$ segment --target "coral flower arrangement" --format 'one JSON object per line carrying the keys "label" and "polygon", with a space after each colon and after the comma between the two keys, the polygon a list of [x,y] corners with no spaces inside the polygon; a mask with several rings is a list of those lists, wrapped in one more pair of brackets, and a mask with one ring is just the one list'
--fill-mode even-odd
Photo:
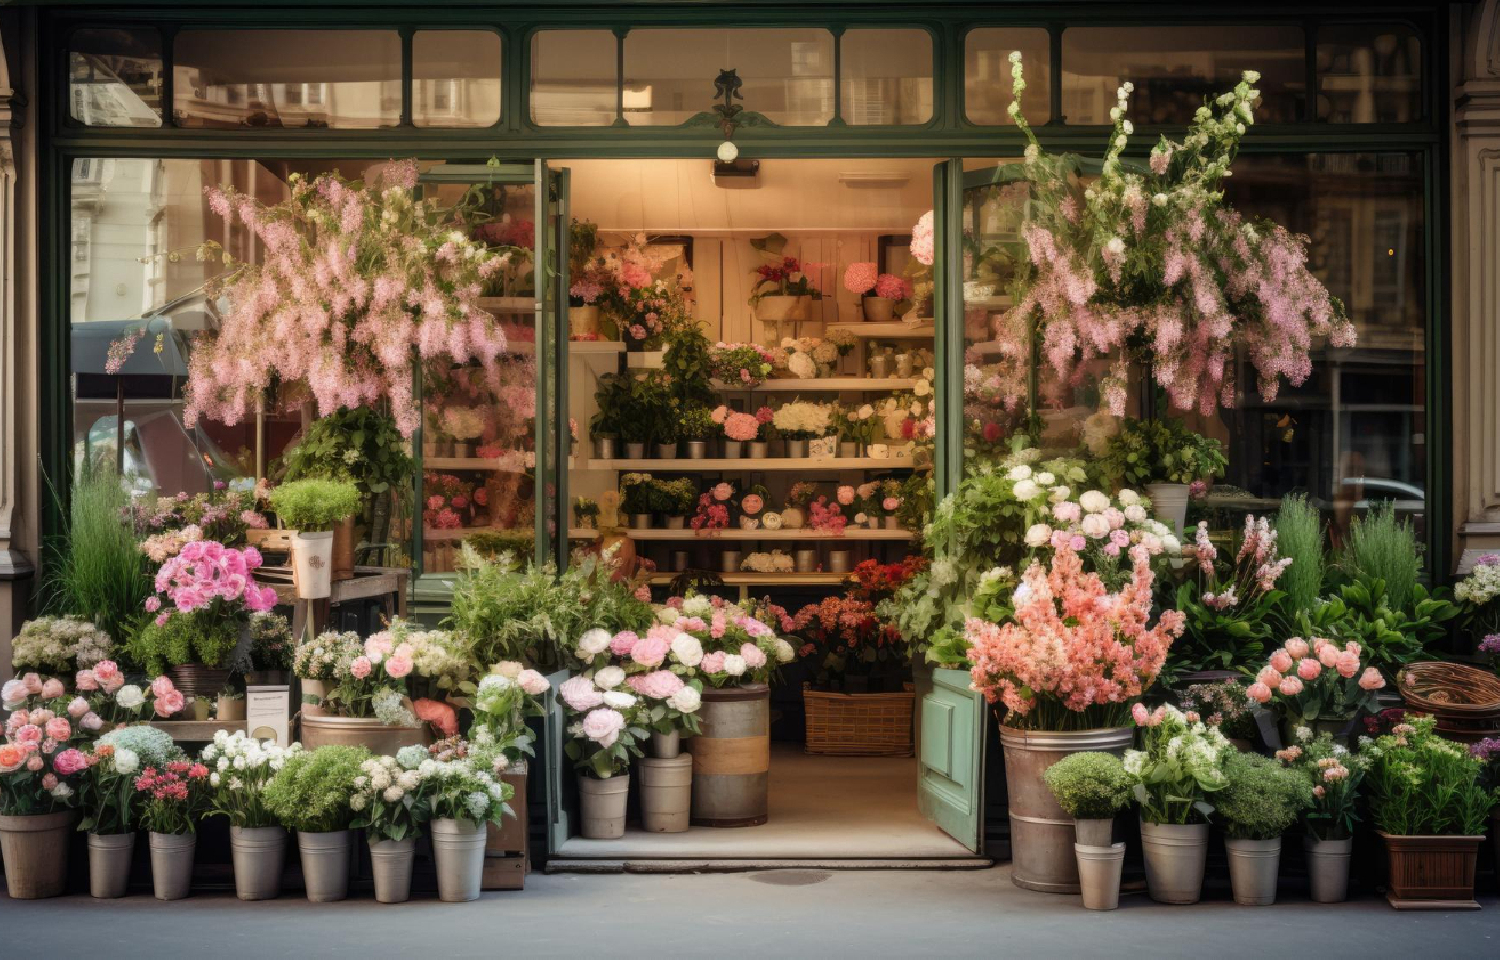
{"label": "coral flower arrangement", "polygon": [[1006,723],[1021,729],[1066,730],[1122,726],[1129,720],[1131,703],[1152,683],[1164,664],[1170,643],[1182,632],[1182,614],[1163,610],[1154,626],[1149,626],[1154,578],[1148,553],[1139,544],[1129,550],[1134,572],[1128,584],[1112,594],[1097,574],[1084,572],[1080,557],[1069,542],[1059,542],[1049,568],[1033,562],[1014,592],[1014,621],[1001,625],[970,617],[965,630],[970,649],[972,686],[990,701],[1003,703],[1010,711]]}

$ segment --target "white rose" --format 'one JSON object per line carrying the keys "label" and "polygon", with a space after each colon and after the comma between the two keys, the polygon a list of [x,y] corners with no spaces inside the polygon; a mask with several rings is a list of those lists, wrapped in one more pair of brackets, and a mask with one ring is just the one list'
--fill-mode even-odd
{"label": "white rose", "polygon": [[138,709],[146,701],[140,686],[128,684],[119,689],[115,695],[115,702],[121,707],[128,710]]}
{"label": "white rose", "polygon": [[781,529],[784,523],[782,515],[777,512],[768,512],[761,518],[765,528],[772,531]]}
{"label": "white rose", "polygon": [[1014,484],[1013,489],[1013,495],[1019,500],[1030,500],[1039,495],[1041,491],[1035,482],[1028,479],[1024,479]]}
{"label": "white rose", "polygon": [[602,668],[594,674],[594,683],[602,690],[613,690],[624,682],[625,676],[624,670],[617,666],[612,665]]}
{"label": "white rose", "polygon": [[684,686],[669,697],[666,702],[669,707],[681,713],[688,714],[697,712],[701,704],[701,695],[699,691],[689,686]]}
{"label": "white rose", "polygon": [[1046,545],[1050,540],[1053,532],[1051,527],[1046,524],[1037,523],[1030,526],[1025,535],[1025,542],[1030,547],[1037,548]]}
{"label": "white rose", "polygon": [[1090,490],[1083,493],[1079,499],[1079,504],[1086,512],[1093,513],[1102,512],[1110,506],[1110,498],[1099,490]]}
{"label": "white rose", "polygon": [[1022,464],[1011,468],[1007,474],[1008,478],[1013,481],[1020,481],[1028,479],[1032,476],[1032,471],[1029,465]]}
{"label": "white rose", "polygon": [[724,672],[730,676],[738,677],[743,675],[747,668],[746,660],[741,656],[737,654],[727,654],[724,660]]}
{"label": "white rose", "polygon": [[606,651],[609,647],[613,638],[609,632],[602,629],[596,628],[585,632],[579,639],[578,644],[580,651],[589,657],[596,656]]}

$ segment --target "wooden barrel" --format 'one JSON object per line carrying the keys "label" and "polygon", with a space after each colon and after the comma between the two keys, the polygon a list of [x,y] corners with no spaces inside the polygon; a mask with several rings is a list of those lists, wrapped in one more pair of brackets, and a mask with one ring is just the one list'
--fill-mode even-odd
{"label": "wooden barrel", "polygon": [[366,746],[373,754],[394,756],[399,749],[408,745],[426,746],[432,741],[426,724],[410,727],[385,725],[379,719],[304,715],[300,721],[300,741],[305,749],[312,750],[325,745],[345,745]]}
{"label": "wooden barrel", "polygon": [[751,684],[740,687],[704,689],[700,714],[701,732],[688,741],[693,760],[693,771],[691,820],[694,825],[722,827],[750,826],[766,823],[768,816],[769,726],[769,687],[764,684]]}

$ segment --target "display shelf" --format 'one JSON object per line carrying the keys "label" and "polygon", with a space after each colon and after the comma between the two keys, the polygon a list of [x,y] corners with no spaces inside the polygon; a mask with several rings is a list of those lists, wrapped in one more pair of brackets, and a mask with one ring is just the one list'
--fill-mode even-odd
{"label": "display shelf", "polygon": [[865,391],[870,392],[897,391],[914,389],[916,378],[885,377],[835,376],[820,378],[793,378],[771,379],[752,387],[716,380],[711,381],[713,388],[728,392],[772,393]]}
{"label": "display shelf", "polygon": [[[837,585],[845,581],[851,574],[845,573],[814,572],[810,573],[758,573],[750,572],[720,573],[713,571],[702,571],[718,577],[727,586],[755,587],[766,586],[818,586]],[[654,585],[666,585],[681,574],[659,572],[651,576],[650,583]]]}
{"label": "display shelf", "polygon": [[935,323],[929,319],[911,323],[902,321],[880,322],[857,322],[828,324],[825,328],[826,334],[845,333],[861,339],[931,339],[935,333]]}
{"label": "display shelf", "polygon": [[147,725],[169,734],[176,743],[195,743],[212,741],[217,733],[221,731],[228,733],[246,730],[246,719],[237,720],[152,720]]}
{"label": "display shelf", "polygon": [[688,472],[759,471],[841,472],[860,470],[908,469],[914,465],[911,459],[858,457],[838,457],[821,459],[801,458],[767,457],[768,458],[632,459],[595,460],[589,463],[590,469],[634,471]]}
{"label": "display shelf", "polygon": [[[519,531],[488,527],[468,527],[449,529],[423,528],[423,542],[458,541],[472,535],[486,533],[519,533]],[[581,528],[570,528],[568,537],[572,540],[589,540],[598,538],[598,529]],[[526,533],[531,534],[529,528]]]}
{"label": "display shelf", "polygon": [[900,529],[877,529],[848,527],[842,536],[808,529],[748,530],[735,528],[718,531],[712,534],[700,534],[690,529],[631,529],[624,531],[634,541],[769,541],[792,542],[805,541],[828,542],[853,541],[910,541],[913,535],[911,531]]}
{"label": "display shelf", "polygon": [[[498,458],[460,457],[424,457],[422,463],[424,469],[441,470],[481,470],[495,472],[525,473],[528,469],[502,465],[498,462]],[[571,455],[568,459],[569,468],[574,467],[574,459]]]}

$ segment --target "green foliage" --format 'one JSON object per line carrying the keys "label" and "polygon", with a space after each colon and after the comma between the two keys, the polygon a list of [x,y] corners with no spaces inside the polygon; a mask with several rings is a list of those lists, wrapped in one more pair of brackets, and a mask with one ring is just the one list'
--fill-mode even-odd
{"label": "green foliage", "polygon": [[1178,586],[1173,607],[1183,613],[1185,618],[1183,635],[1170,647],[1167,673],[1174,675],[1183,671],[1235,669],[1249,667],[1262,659],[1266,641],[1285,629],[1278,612],[1284,595],[1281,591],[1255,592],[1236,606],[1218,609],[1203,601],[1203,585],[1197,578],[1191,577]]}
{"label": "green foliage", "polygon": [[1044,779],[1061,807],[1075,819],[1111,819],[1131,801],[1132,784],[1119,757],[1103,752],[1084,752],[1069,755],[1051,766],[1044,772]]}
{"label": "green foliage", "polygon": [[1126,487],[1138,488],[1150,483],[1191,483],[1222,475],[1228,461],[1218,440],[1205,437],[1188,430],[1182,421],[1173,419],[1144,420],[1126,419],[1121,421],[1119,432],[1108,441],[1108,451],[1101,464],[1104,474]]}
{"label": "green foliage", "polygon": [[1351,523],[1346,545],[1340,560],[1340,566],[1344,574],[1354,581],[1371,586],[1377,581],[1382,581],[1389,604],[1393,609],[1405,609],[1419,581],[1422,563],[1418,541],[1410,523],[1397,518],[1393,503],[1386,503],[1363,517],[1355,517]]}
{"label": "green foliage", "polygon": [[130,501],[117,474],[104,468],[86,468],[75,482],[62,531],[48,542],[51,557],[41,599],[45,612],[74,616],[94,622],[118,643],[129,636],[144,618],[143,604],[152,591],[149,561],[139,548],[136,533],[125,520]]}
{"label": "green foliage", "polygon": [[627,442],[675,442],[678,438],[680,407],[672,388],[660,370],[643,374],[607,374],[599,378],[595,398],[598,409],[589,422],[594,436],[615,436]]}
{"label": "green foliage", "polygon": [[682,408],[680,419],[680,435],[682,440],[705,440],[711,438],[719,428],[712,418],[711,409],[706,405],[693,405]]}
{"label": "green foliage", "polygon": [[590,259],[597,244],[598,232],[598,225],[590,221],[572,219],[569,229],[569,266],[570,276],[574,281],[582,274]]}
{"label": "green foliage", "polygon": [[361,775],[361,764],[372,755],[363,746],[342,746],[328,745],[312,751],[292,755],[266,785],[262,798],[265,805],[283,825],[300,832],[332,832],[348,828],[354,816],[349,800],[355,789],[354,780]]}
{"label": "green foliage", "polygon": [[287,452],[283,458],[284,482],[312,479],[336,480],[354,483],[362,494],[379,494],[404,486],[414,471],[414,462],[392,416],[371,408],[361,407],[353,409],[343,408],[314,422],[297,445]]}
{"label": "green foliage", "polygon": [[649,514],[654,511],[653,492],[655,481],[651,474],[643,473],[625,473],[620,478],[619,485],[621,497],[620,511],[627,515]]}
{"label": "green foliage", "polygon": [[673,480],[652,480],[648,489],[648,498],[652,511],[675,517],[684,517],[694,512],[698,497],[697,484],[690,478],[683,477]]}
{"label": "green foliage", "polygon": [[1364,749],[1373,758],[1366,777],[1371,815],[1377,829],[1393,835],[1479,835],[1485,833],[1489,811],[1500,799],[1482,785],[1483,764],[1464,748],[1435,734],[1435,718],[1425,717],[1398,726]]}
{"label": "green foliage", "polygon": [[1322,518],[1317,508],[1310,503],[1305,495],[1289,494],[1283,498],[1276,519],[1277,543],[1281,556],[1293,558],[1293,563],[1281,576],[1278,585],[1284,594],[1284,605],[1291,612],[1310,610],[1323,593],[1326,563]]}
{"label": "green foliage", "polygon": [[1229,754],[1225,769],[1228,782],[1214,797],[1215,806],[1229,839],[1250,840],[1268,840],[1278,838],[1297,821],[1302,812],[1313,802],[1312,784],[1302,772],[1282,766],[1274,760],[1254,754],[1235,751]]}
{"label": "green foliage", "polygon": [[1461,611],[1436,590],[1431,594],[1420,584],[1412,585],[1408,607],[1396,608],[1391,605],[1383,580],[1346,583],[1336,589],[1331,597],[1298,615],[1299,635],[1357,640],[1363,646],[1368,664],[1377,667],[1392,683],[1401,668],[1410,662],[1435,659],[1426,647],[1447,635],[1447,623]]}
{"label": "green foliage", "polygon": [[270,503],[280,520],[290,529],[302,532],[318,532],[330,530],[341,521],[359,512],[361,503],[360,493],[354,483],[320,479],[307,479],[284,484],[273,489],[269,496]]}
{"label": "green foliage", "polygon": [[127,644],[127,651],[133,662],[142,665],[151,676],[163,674],[173,665],[196,664],[214,668],[230,666],[242,671],[248,664],[230,664],[230,659],[239,641],[238,624],[213,615],[207,607],[190,613],[175,612],[160,626],[153,619],[141,627]]}
{"label": "green foliage", "polygon": [[666,333],[662,369],[670,377],[671,394],[680,407],[710,405],[716,398],[710,385],[711,369],[710,342],[694,321],[689,320],[675,326]]}

